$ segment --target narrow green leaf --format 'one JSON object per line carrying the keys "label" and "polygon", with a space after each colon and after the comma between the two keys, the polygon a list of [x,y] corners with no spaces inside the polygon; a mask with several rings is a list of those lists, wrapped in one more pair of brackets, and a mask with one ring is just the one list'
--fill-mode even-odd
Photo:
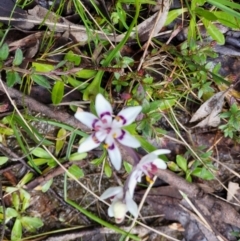
{"label": "narrow green leaf", "polygon": [[74,176],[78,179],[82,178],[83,176],[84,178],[84,173],[82,169],[76,165],[74,164],[70,167],[69,167],[68,171]]}
{"label": "narrow green leaf", "polygon": [[[20,192],[20,197],[22,201],[21,213],[22,212],[24,212],[30,205],[30,199],[31,197],[29,193],[23,189],[21,187]],[[30,180],[26,180],[25,184],[26,183]]]}
{"label": "narrow green leaf", "polygon": [[15,221],[14,225],[12,229],[11,236],[11,241],[20,241],[22,236],[22,226],[21,221],[17,218]]}
{"label": "narrow green leaf", "polygon": [[60,103],[62,100],[64,93],[64,83],[61,81],[57,81],[54,86],[53,88],[51,98],[52,96],[52,103],[56,105]]}
{"label": "narrow green leaf", "polygon": [[43,184],[41,189],[43,193],[47,192],[51,186],[53,182],[53,178],[51,178],[51,179],[47,181],[44,185]]}
{"label": "narrow green leaf", "polygon": [[175,9],[171,11],[168,12],[168,15],[166,20],[164,26],[167,26],[172,22],[180,15],[188,11],[188,9],[186,8],[181,8],[179,9]]}
{"label": "narrow green leaf", "polygon": [[67,134],[66,130],[61,128],[58,132],[57,137],[55,149],[55,155],[57,156],[62,149],[64,144],[66,140],[66,136]]}
{"label": "narrow green leaf", "polygon": [[110,178],[112,175],[112,169],[108,163],[106,161],[104,167],[104,172],[107,177]]}
{"label": "narrow green leaf", "polygon": [[22,50],[18,48],[15,53],[14,60],[13,61],[13,65],[16,66],[20,65],[22,63],[23,59],[23,55]]}
{"label": "narrow green leaf", "polygon": [[7,59],[9,54],[9,48],[7,44],[5,42],[0,48],[0,60],[4,60],[3,61]]}
{"label": "narrow green leaf", "polygon": [[19,211],[20,205],[20,198],[17,192],[14,192],[12,195],[12,203],[15,209],[15,210]]}
{"label": "narrow green leaf", "polygon": [[76,73],[75,75],[80,78],[85,79],[89,79],[95,76],[97,72],[96,70],[83,69],[77,72]]}
{"label": "narrow green leaf", "polygon": [[203,9],[204,8],[197,7],[195,10],[197,15],[211,21],[216,21],[217,19],[217,18],[214,13],[211,12]]}
{"label": "narrow green leaf", "polygon": [[[212,4],[212,5],[217,7],[223,11],[228,13],[235,17],[240,18],[240,13],[237,12],[231,8],[227,7],[227,4],[231,3],[229,4],[233,3],[229,1],[221,1],[217,0],[219,1],[213,0],[207,0],[208,3]],[[240,5],[238,4],[233,6],[235,7],[233,8],[237,8],[238,9]]]}
{"label": "narrow green leaf", "polygon": [[50,154],[45,150],[44,149],[40,147],[35,147],[37,148],[33,148],[31,149],[31,153],[37,157],[48,159],[51,158]]}
{"label": "narrow green leaf", "polygon": [[34,62],[33,61],[32,66],[36,71],[41,72],[45,72],[47,73],[53,71],[55,67],[54,65],[47,64],[43,63],[45,64],[41,63]]}
{"label": "narrow green leaf", "polygon": [[45,88],[50,89],[51,87],[48,80],[44,76],[36,74],[32,74],[31,77],[34,82],[41,86]]}
{"label": "narrow green leaf", "polygon": [[8,87],[12,87],[16,84],[18,83],[21,84],[21,78],[18,72],[12,71],[8,71],[6,77],[7,81],[7,85]]}
{"label": "narrow green leaf", "polygon": [[87,157],[87,153],[74,153],[70,155],[69,160],[70,161],[79,161]]}
{"label": "narrow green leaf", "polygon": [[202,19],[202,21],[205,27],[207,32],[212,38],[218,42],[218,44],[223,45],[225,42],[225,38],[224,36],[216,26],[209,21],[205,19]]}

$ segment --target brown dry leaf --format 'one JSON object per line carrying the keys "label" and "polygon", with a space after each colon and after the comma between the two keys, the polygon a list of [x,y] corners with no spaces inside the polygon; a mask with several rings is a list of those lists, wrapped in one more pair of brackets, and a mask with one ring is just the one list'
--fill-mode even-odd
{"label": "brown dry leaf", "polygon": [[214,95],[200,106],[200,107],[193,116],[190,121],[190,122],[194,122],[203,118],[205,118],[195,126],[192,128],[199,127],[211,126],[215,127],[218,126],[220,122],[220,117],[217,115],[221,112],[224,101],[224,97],[227,91],[223,91],[219,92]]}
{"label": "brown dry leaf", "polygon": [[240,190],[239,185],[240,184],[236,183],[230,181],[228,184],[227,200],[228,201],[232,201],[234,200],[234,196],[239,196]]}

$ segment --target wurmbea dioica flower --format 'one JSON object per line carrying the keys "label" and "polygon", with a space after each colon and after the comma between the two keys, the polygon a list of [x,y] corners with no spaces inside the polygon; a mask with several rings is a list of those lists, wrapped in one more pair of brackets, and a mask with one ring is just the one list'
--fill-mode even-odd
{"label": "wurmbea dioica flower", "polygon": [[137,217],[138,213],[138,207],[136,203],[134,201],[129,191],[124,189],[124,187],[123,187],[117,186],[119,187],[111,187],[106,190],[101,196],[100,199],[105,199],[110,198],[111,202],[112,202],[108,209],[108,214],[110,217],[114,217],[116,223],[120,223],[124,220],[125,216],[128,211],[135,217]]}
{"label": "wurmbea dioica flower", "polygon": [[96,97],[95,104],[97,115],[97,117],[91,113],[82,111],[78,111],[75,113],[75,117],[84,124],[95,131],[79,146],[78,151],[79,153],[86,152],[93,149],[97,147],[104,141],[106,145],[104,145],[108,152],[111,162],[117,171],[121,168],[121,162],[122,160],[120,151],[117,146],[116,141],[117,141],[126,146],[134,148],[140,147],[140,142],[126,131],[122,128],[132,123],[143,108],[141,106],[129,107],[119,112],[117,116],[113,120],[113,111],[111,106],[109,102],[104,98],[102,94],[98,94]]}
{"label": "wurmbea dioica flower", "polygon": [[138,214],[138,209],[137,205],[133,200],[134,191],[138,181],[139,183],[143,174],[147,175],[151,180],[158,169],[166,169],[167,167],[166,163],[162,159],[158,158],[158,155],[166,154],[170,153],[170,150],[164,149],[160,149],[152,152],[144,156],[137,165],[133,168],[126,181],[123,187],[110,187],[101,195],[100,199],[105,199],[110,198],[111,202],[112,202],[108,210],[108,215],[115,218],[116,223],[120,223],[124,220],[125,216],[128,211],[136,218]]}

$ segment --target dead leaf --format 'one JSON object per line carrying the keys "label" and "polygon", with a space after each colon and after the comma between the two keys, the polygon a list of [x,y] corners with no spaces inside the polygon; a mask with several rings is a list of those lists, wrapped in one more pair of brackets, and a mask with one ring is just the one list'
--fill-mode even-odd
{"label": "dead leaf", "polygon": [[[240,190],[239,185],[240,184],[236,183],[230,181],[228,184],[227,200],[228,201],[234,201],[234,195],[235,197],[239,196]],[[236,200],[235,201],[236,203]]]}
{"label": "dead leaf", "polygon": [[221,112],[223,104],[224,104],[224,97],[227,91],[222,91],[220,92],[219,92],[214,95],[200,106],[200,107],[193,116],[190,121],[190,122],[194,122],[203,118],[205,118],[195,126],[192,128],[198,127],[211,126],[215,127],[219,125],[220,121],[220,117],[217,115]]}

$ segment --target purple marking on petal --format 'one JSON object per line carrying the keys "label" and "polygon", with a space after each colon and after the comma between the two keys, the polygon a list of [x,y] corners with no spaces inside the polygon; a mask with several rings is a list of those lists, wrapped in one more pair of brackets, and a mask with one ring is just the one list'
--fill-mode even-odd
{"label": "purple marking on petal", "polygon": [[94,129],[95,131],[96,125],[95,127],[96,123],[100,120],[96,119],[95,119],[92,124],[92,129]]}
{"label": "purple marking on petal", "polygon": [[111,113],[109,112],[103,112],[100,116],[101,120],[105,115],[111,116]]}
{"label": "purple marking on petal", "polygon": [[95,132],[94,134],[93,132],[92,138],[94,142],[98,144],[99,143],[101,142],[97,139]]}
{"label": "purple marking on petal", "polygon": [[117,139],[122,140],[124,137],[126,133],[125,131],[121,129],[121,134],[118,138],[117,136]]}
{"label": "purple marking on petal", "polygon": [[122,125],[125,125],[127,121],[125,117],[121,115],[119,115],[115,118],[119,121],[120,119],[122,121]]}
{"label": "purple marking on petal", "polygon": [[109,150],[113,150],[115,147],[114,142],[110,147],[109,145],[107,149]]}
{"label": "purple marking on petal", "polygon": [[157,166],[152,163],[150,164],[151,166],[151,173],[154,174],[158,171],[158,170]]}

